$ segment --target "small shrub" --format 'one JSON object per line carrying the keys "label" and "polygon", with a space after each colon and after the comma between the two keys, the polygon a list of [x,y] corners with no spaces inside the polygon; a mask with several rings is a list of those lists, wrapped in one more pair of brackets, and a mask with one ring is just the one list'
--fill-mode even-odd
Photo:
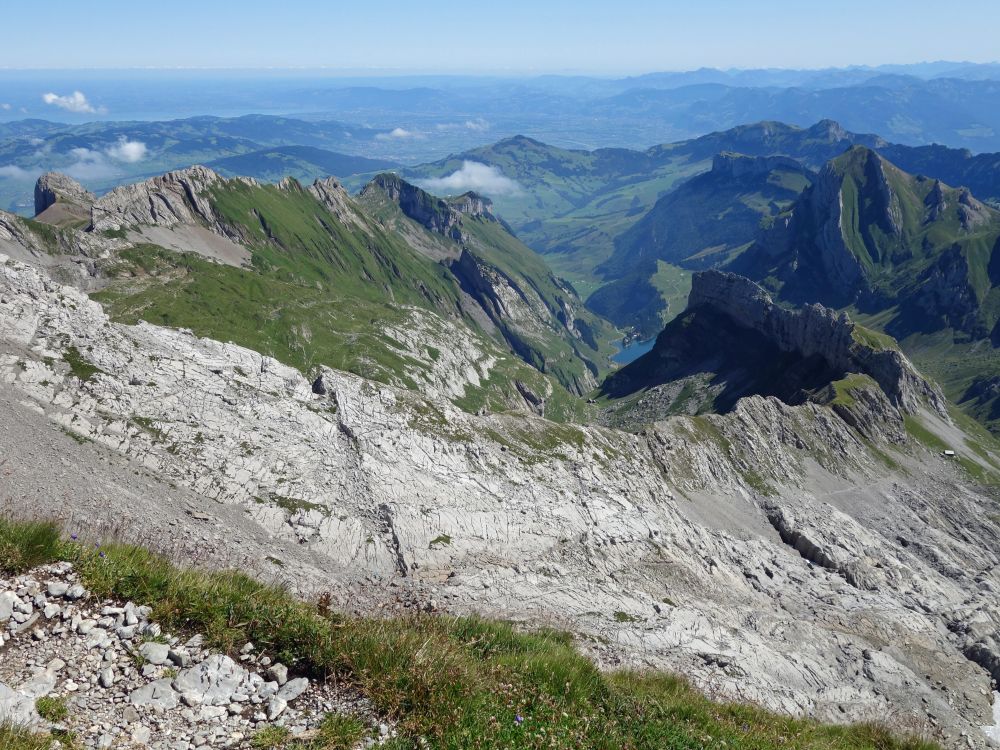
{"label": "small shrub", "polygon": [[65,721],[69,713],[66,699],[61,697],[46,696],[36,699],[36,710],[40,717],[48,722],[57,723]]}

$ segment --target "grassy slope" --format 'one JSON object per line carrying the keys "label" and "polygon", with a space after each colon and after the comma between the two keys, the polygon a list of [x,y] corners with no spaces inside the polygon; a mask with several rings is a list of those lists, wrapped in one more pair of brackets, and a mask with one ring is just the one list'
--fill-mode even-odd
{"label": "grassy slope", "polygon": [[319,363],[383,382],[417,388],[406,370],[430,368],[430,355],[416,357],[380,330],[386,325],[407,325],[409,317],[398,305],[411,305],[470,327],[470,334],[501,361],[487,384],[467,392],[460,405],[473,411],[484,406],[498,411],[519,399],[512,381],[521,380],[538,393],[553,390],[545,413],[555,419],[579,418],[583,408],[577,399],[542,374],[503,352],[459,312],[459,288],[447,269],[410,249],[404,242],[373,223],[361,229],[337,221],[311,194],[296,187],[288,190],[230,182],[216,189],[212,197],[217,213],[247,237],[252,251],[252,269],[215,264],[193,254],[180,254],[147,245],[123,253],[115,269],[121,280],[94,296],[107,306],[112,317],[130,324],[142,319],[160,325],[190,328],[199,335],[232,341],[272,356],[305,372]]}
{"label": "grassy slope", "polygon": [[764,173],[735,178],[725,171],[713,171],[693,178],[662,199],[634,226],[617,238],[615,253],[599,270],[611,278],[620,278],[634,268],[639,258],[652,258],[691,268],[702,268],[726,261],[733,251],[754,239],[761,220],[787,208],[810,183],[805,171],[780,168]]}
{"label": "grassy slope", "polygon": [[[170,629],[202,631],[213,647],[233,652],[248,640],[302,674],[350,681],[365,693],[379,712],[396,720],[402,733],[387,746],[399,750],[418,747],[420,737],[431,747],[457,750],[497,748],[563,748],[688,750],[707,747],[740,749],[805,748],[832,750],[932,750],[930,743],[896,738],[886,729],[872,725],[832,726],[775,715],[750,706],[709,702],[676,676],[654,673],[602,673],[573,647],[570,635],[549,631],[523,632],[508,624],[467,618],[424,616],[379,620],[345,617],[297,600],[235,572],[211,573],[180,569],[143,550],[122,545],[106,544],[100,557],[88,546],[60,541],[58,528],[45,524],[18,524],[0,519],[0,573],[20,572],[41,563],[63,559],[73,561],[93,595],[151,604],[154,619]],[[38,740],[17,732],[4,746],[12,750],[36,750]]]}
{"label": "grassy slope", "polygon": [[783,168],[766,173],[735,178],[724,172],[709,172],[692,178],[661,199],[637,222],[615,239],[615,251],[596,271],[611,281],[588,299],[588,306],[612,320],[619,326],[633,329],[640,338],[648,338],[683,311],[690,286],[690,269],[710,267],[728,261],[747,247],[757,233],[760,222],[787,208],[809,183],[808,172]]}
{"label": "grassy slope", "polygon": [[[538,364],[564,384],[576,383],[585,375],[586,359],[602,376],[609,368],[609,358],[617,349],[612,343],[619,335],[608,323],[584,308],[575,291],[560,283],[544,260],[497,221],[465,215],[462,219],[462,230],[469,236],[465,247],[481,261],[498,270],[525,292],[535,291],[547,309],[538,315],[539,328],[533,331],[523,330],[515,324],[512,332],[529,345],[538,360]],[[426,229],[423,225],[408,218],[375,182],[364,189],[360,199],[366,209],[387,226],[407,237],[412,244],[438,256],[454,258],[461,252],[462,246],[450,238]],[[563,300],[573,308],[578,328],[586,328],[589,334],[577,339],[557,318],[563,311]],[[424,198],[424,210],[428,215],[436,209],[437,199],[423,191],[418,191]]]}

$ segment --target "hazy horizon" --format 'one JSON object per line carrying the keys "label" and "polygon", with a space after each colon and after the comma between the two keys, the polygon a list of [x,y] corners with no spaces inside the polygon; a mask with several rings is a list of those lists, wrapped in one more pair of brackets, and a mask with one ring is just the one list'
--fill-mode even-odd
{"label": "hazy horizon", "polygon": [[[8,27],[20,30],[0,48],[0,69],[112,69],[145,68],[404,70],[408,71],[624,74],[652,71],[696,70],[703,67],[750,69],[768,68],[813,69],[951,59],[980,63],[996,60],[995,28],[1000,27],[1000,6],[985,0],[968,0],[961,14],[942,14],[929,2],[847,0],[833,7],[808,7],[786,0],[749,4],[725,0],[707,0],[696,5],[634,0],[611,5],[595,0],[550,0],[546,4],[513,0],[499,10],[446,0],[432,0],[419,6],[390,0],[373,0],[362,5],[319,4],[302,0],[287,0],[277,15],[272,4],[255,0],[233,7],[179,0],[168,15],[119,0],[84,5],[66,0],[53,0],[42,15],[29,6],[15,6],[4,12]],[[45,64],[36,65],[41,40],[45,41]],[[170,39],[170,44],[150,43]]]}

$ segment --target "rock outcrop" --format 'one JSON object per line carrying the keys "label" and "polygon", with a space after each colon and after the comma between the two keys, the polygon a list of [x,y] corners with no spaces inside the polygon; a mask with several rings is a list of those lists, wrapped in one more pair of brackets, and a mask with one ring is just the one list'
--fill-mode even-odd
{"label": "rock outcrop", "polygon": [[[120,186],[95,201],[92,207],[92,229],[96,231],[125,229],[139,225],[172,227],[179,224],[194,225],[204,225],[225,232],[206,193],[223,178],[211,170],[200,166],[196,166],[172,172],[138,183]],[[247,178],[239,178],[251,184],[256,184]]]}
{"label": "rock outcrop", "polygon": [[34,208],[36,216],[40,215],[56,203],[61,202],[87,211],[92,206],[96,199],[95,195],[86,189],[76,181],[64,174],[53,172],[48,172],[40,177],[36,183],[34,190]]}
{"label": "rock outcrop", "polygon": [[307,189],[315,197],[336,217],[347,225],[363,226],[364,222],[360,215],[349,194],[335,177],[318,179]]}
{"label": "rock outcrop", "polygon": [[784,169],[794,172],[802,172],[802,165],[797,161],[789,157],[779,156],[751,156],[730,152],[721,152],[714,157],[711,171],[721,176],[726,176],[732,179],[740,179],[750,176],[764,175],[772,171]]}
{"label": "rock outcrop", "polygon": [[375,177],[365,189],[377,189],[383,191],[393,203],[397,204],[404,214],[427,229],[462,244],[467,238],[462,229],[461,214],[450,206],[448,202],[434,196],[411,184],[394,174],[386,173]]}
{"label": "rock outcrop", "polygon": [[689,310],[707,306],[726,315],[739,325],[756,330],[777,346],[781,351],[798,353],[804,357],[818,356],[827,362],[833,370],[846,374],[853,372],[871,376],[896,406],[910,412],[916,412],[928,404],[947,419],[946,401],[939,390],[920,375],[901,351],[888,342],[869,343],[845,313],[837,313],[818,304],[808,305],[800,309],[791,310],[777,306],[763,288],[746,278],[735,274],[712,270],[694,274],[688,304]]}

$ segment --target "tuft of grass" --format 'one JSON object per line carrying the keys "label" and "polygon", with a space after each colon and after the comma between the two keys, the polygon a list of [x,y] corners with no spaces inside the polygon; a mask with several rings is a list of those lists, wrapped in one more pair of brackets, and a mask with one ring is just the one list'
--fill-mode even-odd
{"label": "tuft of grass", "polygon": [[70,346],[63,352],[63,359],[69,366],[71,373],[82,381],[87,383],[94,375],[105,373],[101,369],[87,360],[75,346]]}
{"label": "tuft of grass", "polygon": [[[763,750],[810,748],[825,750],[930,750],[934,744],[894,736],[889,730],[871,725],[833,726],[776,715],[751,706],[711,702],[679,677],[658,673],[604,673],[574,648],[571,637],[555,631],[521,632],[509,623],[443,616],[417,615],[387,619],[345,617],[293,598],[285,591],[264,585],[238,572],[204,572],[180,568],[141,548],[105,543],[102,558],[85,544],[46,544],[50,560],[72,560],[89,590],[98,597],[126,599],[153,606],[152,617],[168,628],[199,630],[213,648],[234,652],[248,640],[305,675],[346,681],[360,688],[380,715],[393,719],[401,736],[392,745],[411,748],[422,737],[434,748],[482,750],[501,747],[513,750],[578,747],[594,750],[717,747]],[[305,745],[316,750],[341,747],[363,729],[344,717],[326,723],[327,744]],[[296,747],[277,731],[255,737],[255,748]],[[20,529],[18,524],[0,520],[0,541],[37,537]],[[45,539],[57,537],[56,526],[49,526]],[[33,745],[9,745],[17,750],[35,750]]]}
{"label": "tuft of grass", "polygon": [[104,370],[86,359],[75,346],[71,346],[63,352],[63,362],[69,365],[69,371],[85,383],[99,373],[103,374]]}
{"label": "tuft of grass", "polygon": [[353,715],[328,714],[324,719],[319,729],[319,736],[315,742],[311,744],[310,750],[351,750],[359,744],[368,734],[368,730],[362,721]]}
{"label": "tuft of grass", "polygon": [[256,733],[251,741],[251,747],[260,750],[278,750],[286,746],[291,736],[291,732],[287,727],[273,725],[265,727]]}
{"label": "tuft of grass", "polygon": [[7,750],[49,750],[52,746],[52,739],[49,735],[32,733],[22,728],[4,723],[0,725],[0,748]]}
{"label": "tuft of grass", "polygon": [[17,575],[39,565],[58,559],[61,552],[61,546],[59,529],[52,524],[43,522],[33,522],[11,523],[0,519],[0,574]]}
{"label": "tuft of grass", "polygon": [[64,697],[48,696],[37,698],[35,706],[36,710],[40,717],[45,720],[53,723],[57,723],[65,721],[69,714],[67,702]]}

